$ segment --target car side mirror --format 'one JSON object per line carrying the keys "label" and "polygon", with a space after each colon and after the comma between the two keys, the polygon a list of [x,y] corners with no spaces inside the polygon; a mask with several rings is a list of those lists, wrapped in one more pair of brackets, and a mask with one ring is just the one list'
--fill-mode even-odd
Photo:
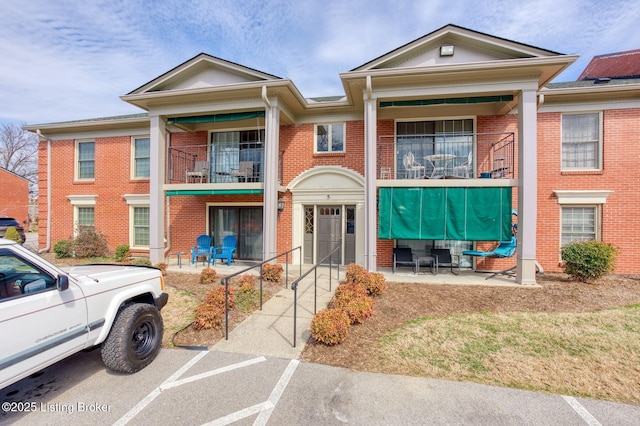
{"label": "car side mirror", "polygon": [[69,281],[68,276],[64,275],[58,275],[57,280],[57,287],[58,291],[63,291],[68,289],[69,285]]}

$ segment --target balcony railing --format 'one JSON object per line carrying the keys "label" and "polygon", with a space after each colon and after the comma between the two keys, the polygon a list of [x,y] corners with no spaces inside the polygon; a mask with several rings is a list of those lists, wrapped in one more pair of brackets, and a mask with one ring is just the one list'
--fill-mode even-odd
{"label": "balcony railing", "polygon": [[178,146],[171,146],[168,151],[168,160],[167,183],[173,184],[186,183],[231,183],[264,182],[264,146],[261,142],[241,143],[218,143],[206,145]]}
{"label": "balcony railing", "polygon": [[415,179],[486,178],[514,178],[515,169],[514,154],[514,133],[465,133],[463,134],[449,134],[380,136],[378,140],[377,157],[377,179]]}

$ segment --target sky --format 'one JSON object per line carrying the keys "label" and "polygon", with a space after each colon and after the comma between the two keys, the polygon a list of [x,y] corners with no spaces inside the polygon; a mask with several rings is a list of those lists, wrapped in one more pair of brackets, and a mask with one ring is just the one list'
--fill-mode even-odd
{"label": "sky", "polygon": [[636,0],[440,0],[192,0],[3,0],[0,6],[0,123],[37,124],[145,112],[119,98],[202,52],[283,78],[290,78],[305,97],[344,95],[339,75],[450,23],[477,31],[565,54],[579,54],[580,58],[554,81],[574,81],[593,56],[640,48],[640,3]]}

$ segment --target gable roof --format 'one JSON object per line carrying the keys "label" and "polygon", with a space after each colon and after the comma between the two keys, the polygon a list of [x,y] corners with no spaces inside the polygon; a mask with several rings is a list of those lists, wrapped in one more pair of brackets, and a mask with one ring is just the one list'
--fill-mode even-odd
{"label": "gable roof", "polygon": [[640,49],[626,51],[594,56],[578,78],[578,80],[593,80],[601,78],[614,78],[618,79],[623,78],[640,78]]}

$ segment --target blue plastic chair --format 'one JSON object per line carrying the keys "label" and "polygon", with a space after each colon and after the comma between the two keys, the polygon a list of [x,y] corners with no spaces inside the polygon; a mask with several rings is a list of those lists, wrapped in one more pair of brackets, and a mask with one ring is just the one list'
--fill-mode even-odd
{"label": "blue plastic chair", "polygon": [[207,235],[203,234],[196,238],[196,246],[191,248],[191,264],[194,264],[198,257],[206,257],[207,262],[209,262],[212,250],[211,243],[211,238]]}
{"label": "blue plastic chair", "polygon": [[215,259],[226,259],[228,267],[233,261],[233,255],[236,250],[237,238],[231,235],[223,238],[222,247],[214,247],[211,254],[210,259],[210,263],[215,263]]}

